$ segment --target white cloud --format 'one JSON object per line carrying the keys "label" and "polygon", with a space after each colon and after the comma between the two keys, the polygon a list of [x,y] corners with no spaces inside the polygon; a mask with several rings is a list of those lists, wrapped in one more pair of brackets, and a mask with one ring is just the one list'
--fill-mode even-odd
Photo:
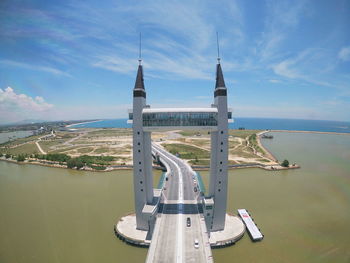
{"label": "white cloud", "polygon": [[269,82],[274,83],[279,83],[282,81],[275,79],[270,79]]}
{"label": "white cloud", "polygon": [[350,46],[346,47],[344,47],[340,50],[338,54],[338,58],[344,61],[350,61]]}
{"label": "white cloud", "polygon": [[135,59],[125,59],[115,56],[99,56],[101,57],[97,57],[98,61],[94,63],[92,63],[92,67],[93,66],[113,71],[121,73],[130,73],[135,71]]}
{"label": "white cloud", "polygon": [[293,32],[293,30],[299,25],[301,17],[305,16],[306,5],[305,1],[299,1],[295,2],[285,1],[279,0],[281,1],[267,1],[266,4],[267,11],[266,12],[266,17],[264,23],[264,31],[262,31],[261,39],[258,40],[257,50],[260,55],[261,61],[270,61],[279,56],[281,50],[282,44],[289,36],[289,32]]}
{"label": "white cloud", "polygon": [[299,77],[299,75],[296,71],[292,69],[292,66],[294,66],[296,62],[296,61],[291,59],[287,59],[277,64],[272,67],[275,74],[283,76],[289,78],[294,79]]}
{"label": "white cloud", "polygon": [[5,89],[0,89],[0,122],[7,122],[21,120],[28,118],[36,118],[40,116],[48,111],[53,108],[53,105],[45,102],[44,98],[38,96],[33,98],[24,94],[17,94],[10,86]]}
{"label": "white cloud", "polygon": [[335,54],[329,51],[329,50],[317,48],[310,48],[301,52],[295,56],[284,60],[276,64],[271,66],[271,67],[275,74],[291,79],[296,80],[301,80],[305,82],[313,84],[315,86],[321,86],[338,89],[339,90],[348,90],[349,87],[346,81],[342,77],[336,78],[333,77],[330,79],[326,77],[334,70],[334,64],[336,64],[336,59],[333,54]]}
{"label": "white cloud", "polygon": [[50,67],[34,65],[35,64],[28,64],[16,61],[8,60],[0,60],[0,64],[2,64],[6,66],[17,67],[31,70],[38,71],[42,71],[50,73],[57,75],[61,75],[70,76],[69,74],[60,70]]}

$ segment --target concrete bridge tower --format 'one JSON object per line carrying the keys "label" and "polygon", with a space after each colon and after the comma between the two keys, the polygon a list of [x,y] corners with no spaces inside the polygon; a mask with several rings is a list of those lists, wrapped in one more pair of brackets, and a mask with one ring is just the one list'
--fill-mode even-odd
{"label": "concrete bridge tower", "polygon": [[228,154],[228,118],[227,95],[227,90],[225,84],[220,62],[220,58],[218,58],[218,63],[216,67],[216,82],[214,94],[214,103],[211,107],[216,107],[218,111],[218,118],[217,131],[211,131],[211,152],[210,173],[209,196],[213,198],[214,202],[212,221],[210,225],[210,231],[216,231],[223,230],[225,226],[225,221],[227,201],[227,176]]}
{"label": "concrete bridge tower", "polygon": [[142,110],[146,107],[146,93],[144,85],[143,72],[143,68],[141,63],[141,59],[139,59],[139,64],[133,94],[133,111],[132,115],[133,123],[133,161],[134,197],[137,229],[142,230],[149,230],[149,218],[144,215],[143,210],[144,206],[153,202],[153,182],[152,167],[151,144],[151,139],[150,132],[143,132]]}

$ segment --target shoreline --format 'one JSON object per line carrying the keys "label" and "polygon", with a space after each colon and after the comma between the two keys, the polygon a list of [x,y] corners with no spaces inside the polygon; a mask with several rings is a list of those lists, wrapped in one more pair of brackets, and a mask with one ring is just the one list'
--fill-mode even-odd
{"label": "shoreline", "polygon": [[[64,169],[68,169],[76,171],[99,172],[110,172],[120,170],[132,170],[134,166],[128,165],[115,167],[111,166],[106,166],[106,170],[97,170],[90,167],[86,167],[81,169],[75,169],[69,168],[65,165],[61,165],[58,163],[46,163],[33,160],[31,161],[25,161],[21,162],[11,159],[0,158],[0,162],[1,161],[7,162],[19,165],[35,165],[47,167]],[[301,167],[297,165],[288,167],[282,167],[278,165],[251,164],[247,163],[248,164],[244,164],[235,166],[228,166],[228,170],[258,168],[265,170],[272,171],[283,170],[296,169]],[[192,169],[196,171],[209,171],[211,167],[207,166],[191,166]],[[157,169],[161,170],[163,168],[160,166],[153,166],[152,165],[153,169]]]}
{"label": "shoreline", "polygon": [[102,119],[97,120],[91,121],[77,123],[71,124],[64,126],[67,128],[69,128],[73,126],[82,124],[91,123],[102,121]]}
{"label": "shoreline", "polygon": [[[349,135],[350,133],[329,132],[311,131],[285,130],[262,130],[257,133],[256,132],[258,145],[266,152],[269,157],[270,161],[276,162],[276,164],[270,165],[258,164],[252,163],[248,163],[236,166],[229,166],[228,169],[230,170],[239,169],[258,168],[266,170],[284,170],[300,168],[301,166],[297,165],[286,167],[282,167],[278,162],[277,158],[262,144],[261,140],[261,136],[269,132],[301,133],[322,134]],[[70,169],[65,165],[61,165],[57,163],[45,163],[35,160],[21,162],[11,159],[6,159],[1,156],[0,161],[4,161],[19,164],[26,164],[37,165],[56,168]],[[118,170],[130,170],[134,168],[130,165],[116,167],[114,164],[110,166],[106,166],[106,170],[98,170],[88,167],[90,168],[84,167],[86,168],[78,170],[76,169],[72,169],[78,171],[105,172],[108,172]],[[198,166],[195,165],[191,166],[194,170],[208,170],[211,168],[208,166]],[[86,123],[91,123],[100,121],[102,120],[96,120],[94,121],[84,122],[68,125],[65,127]],[[77,129],[83,129],[82,127]]]}
{"label": "shoreline", "polygon": [[270,159],[277,163],[278,163],[278,159],[262,144],[261,140],[261,136],[264,134],[270,132],[268,131],[264,131],[257,133],[257,140],[259,147],[260,147],[266,152]]}
{"label": "shoreline", "polygon": [[279,132],[296,133],[304,133],[321,134],[327,134],[344,135],[350,135],[350,133],[343,132],[345,133],[337,132],[330,132],[314,131],[307,131],[291,130],[264,130],[264,133],[271,132]]}

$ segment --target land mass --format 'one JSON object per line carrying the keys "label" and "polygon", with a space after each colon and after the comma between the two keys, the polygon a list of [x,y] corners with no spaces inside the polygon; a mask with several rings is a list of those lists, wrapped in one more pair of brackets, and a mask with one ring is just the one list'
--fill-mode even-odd
{"label": "land mass", "polygon": [[[1,144],[0,147],[0,160],[16,161],[24,163],[40,164],[49,166],[74,168],[88,170],[107,170],[132,168],[132,129],[128,128],[88,128],[70,129],[67,126],[66,130],[49,131],[44,134],[23,138]],[[210,164],[210,133],[201,131],[183,130],[160,132],[152,132],[152,141],[163,146],[170,152],[177,155],[188,162],[195,169],[208,169]],[[229,130],[229,158],[228,163],[230,168],[258,167],[270,170],[286,168],[281,167],[278,161],[268,150],[264,148],[260,141],[260,136],[267,131],[255,130]],[[299,167],[295,165],[288,168],[296,168]]]}

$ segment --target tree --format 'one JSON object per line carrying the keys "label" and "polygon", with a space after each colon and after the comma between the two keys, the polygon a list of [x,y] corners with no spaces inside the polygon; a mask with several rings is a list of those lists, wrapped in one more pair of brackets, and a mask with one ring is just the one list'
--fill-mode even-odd
{"label": "tree", "polygon": [[281,164],[282,167],[289,167],[289,161],[285,159]]}
{"label": "tree", "polygon": [[22,162],[25,161],[25,155],[21,154],[19,154],[16,158],[16,159],[18,162]]}
{"label": "tree", "polygon": [[11,158],[11,154],[7,153],[6,152],[5,158],[7,159]]}
{"label": "tree", "polygon": [[80,169],[85,165],[83,161],[78,158],[71,158],[73,159],[69,159],[67,162],[67,166],[68,168],[72,168],[77,167],[75,168]]}

